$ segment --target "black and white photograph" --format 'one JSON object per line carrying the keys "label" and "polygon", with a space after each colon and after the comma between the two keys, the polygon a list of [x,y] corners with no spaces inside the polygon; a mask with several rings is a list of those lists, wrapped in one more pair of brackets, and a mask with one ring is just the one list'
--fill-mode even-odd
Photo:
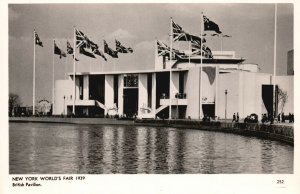
{"label": "black and white photograph", "polygon": [[[250,176],[252,181],[257,178],[260,190],[254,193],[299,193],[295,177],[297,171],[294,132],[294,118],[297,96],[294,90],[294,66],[295,6],[294,2],[278,3],[274,2],[262,3],[150,3],[107,3],[46,3],[12,2],[6,4],[8,32],[7,43],[2,45],[7,54],[7,77],[8,92],[3,94],[8,112],[4,111],[7,128],[1,126],[6,132],[7,164],[6,193],[44,193],[43,189],[55,188],[48,193],[144,193],[143,190],[126,190],[111,188],[103,192],[100,187],[109,187],[113,179],[132,183],[130,179],[144,181],[143,185],[152,184],[149,193],[220,193],[222,188],[213,188],[224,180],[224,188],[229,188],[228,177],[246,183],[245,176]],[[208,181],[212,190],[193,187],[193,191],[189,192],[178,185],[186,178],[200,185]],[[81,184],[88,188],[88,179],[93,180],[92,187],[100,186],[94,190],[79,189]],[[153,189],[160,178],[165,187],[160,189]],[[75,185],[74,190],[59,189],[58,185],[68,186]],[[166,190],[169,184],[174,188],[181,188],[174,192]],[[236,193],[232,186],[232,192],[228,189],[222,193]],[[170,182],[174,178],[176,182],[164,184],[167,178]]]}

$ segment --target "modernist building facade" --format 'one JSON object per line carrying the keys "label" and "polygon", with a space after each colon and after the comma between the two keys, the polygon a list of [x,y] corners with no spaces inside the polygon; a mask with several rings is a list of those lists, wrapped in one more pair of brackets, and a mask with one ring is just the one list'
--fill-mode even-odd
{"label": "modernist building facade", "polygon": [[[69,72],[69,78],[66,80],[56,80],[55,85],[55,93],[54,114],[58,115],[65,114],[72,114],[74,103],[76,115],[81,115],[101,117],[118,115],[121,116],[147,118],[160,118],[197,119],[201,118],[205,115],[215,118],[231,118],[234,113],[238,113],[241,119],[252,113],[256,113],[259,117],[265,113],[269,113],[273,111],[273,98],[272,75],[258,72],[259,69],[257,64],[248,64],[244,63],[244,59],[235,57],[235,52],[231,51],[213,51],[213,59],[200,58],[200,57],[178,60],[168,60],[161,56],[155,56],[154,70],[113,71],[111,72],[76,72],[75,80],[73,80],[73,74]],[[283,111],[286,113],[293,113],[293,76],[276,76],[275,84],[282,90],[288,92],[288,99],[284,106]],[[75,81],[75,101],[73,96],[74,87]]]}

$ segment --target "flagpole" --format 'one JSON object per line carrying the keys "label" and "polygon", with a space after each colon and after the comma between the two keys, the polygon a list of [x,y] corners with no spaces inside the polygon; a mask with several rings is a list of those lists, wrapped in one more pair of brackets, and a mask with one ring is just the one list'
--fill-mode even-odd
{"label": "flagpole", "polygon": [[65,64],[65,81],[67,78],[67,67],[68,61],[68,57],[66,57]]}
{"label": "flagpole", "polygon": [[[189,65],[190,67],[190,62],[191,58],[190,60],[191,54],[191,39],[189,42]],[[201,42],[202,42],[202,41],[201,40]]]}
{"label": "flagpole", "polygon": [[221,52],[223,52],[223,38],[222,34],[220,35],[221,41]]}
{"label": "flagpole", "polygon": [[34,117],[35,113],[35,53],[36,37],[36,33],[34,28],[34,42],[33,40],[34,44],[34,48],[33,51],[34,49],[33,64],[33,110],[32,114]]}
{"label": "flagpole", "polygon": [[55,109],[54,102],[55,104],[54,99],[54,94],[55,96],[54,92],[55,93],[54,89],[55,91],[54,86],[54,57],[55,45],[55,41],[53,38],[53,50],[52,65],[52,105],[53,103],[52,110],[52,115],[54,115],[54,107]]}
{"label": "flagpole", "polygon": [[274,66],[273,71],[274,69],[273,76],[273,101],[274,105],[273,114],[274,118],[276,115],[275,116],[276,112],[276,95],[275,97],[276,93],[276,58],[277,42],[277,4],[275,4],[275,17],[274,15],[275,19],[274,32]]}
{"label": "flagpole", "polygon": [[172,59],[172,52],[173,32],[172,22],[172,18],[171,16],[170,29],[170,54],[169,52],[170,57],[169,61],[170,67],[170,79],[169,88],[170,86],[169,91],[169,119],[171,119],[171,115],[172,111],[171,107],[172,99],[171,101],[172,85],[172,61],[171,63]]}
{"label": "flagpole", "polygon": [[218,91],[219,75],[219,66],[217,65],[215,65],[215,71],[216,75],[215,82],[215,118],[216,116],[215,120],[218,116],[217,114],[218,112]]}
{"label": "flagpole", "polygon": [[76,90],[76,82],[75,78],[76,70],[76,61],[75,63],[76,59],[75,61],[76,55],[76,38],[75,25],[74,28],[74,41],[73,39],[74,43],[74,49],[73,53],[74,57],[73,62],[73,80],[74,84],[73,93],[73,99],[72,112],[75,117],[75,106]]}
{"label": "flagpole", "polygon": [[203,56],[202,49],[203,45],[202,41],[203,27],[203,12],[201,12],[201,16],[200,29],[200,35],[201,43],[200,56],[201,54],[200,63],[200,70],[199,87],[200,87],[199,92],[199,119],[201,119],[202,115],[202,70]]}

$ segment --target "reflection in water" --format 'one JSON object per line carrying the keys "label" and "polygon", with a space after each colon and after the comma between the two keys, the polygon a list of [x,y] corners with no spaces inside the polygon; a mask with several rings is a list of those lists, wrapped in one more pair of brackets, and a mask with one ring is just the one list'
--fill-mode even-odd
{"label": "reflection in water", "polygon": [[[168,173],[168,166],[167,162],[168,150],[168,134],[167,130],[162,129],[158,128],[157,131],[155,142],[156,147],[155,152],[155,158],[156,164],[155,173],[162,173],[160,174]],[[158,161],[160,162],[157,162]]]}
{"label": "reflection in water", "polygon": [[54,174],[59,173],[76,174],[109,174],[113,173],[130,174],[157,174],[198,173],[202,174],[213,173],[293,173],[294,147],[273,141],[222,133],[186,129],[160,128],[125,126],[81,125],[33,123],[10,123],[9,142],[10,174]]}

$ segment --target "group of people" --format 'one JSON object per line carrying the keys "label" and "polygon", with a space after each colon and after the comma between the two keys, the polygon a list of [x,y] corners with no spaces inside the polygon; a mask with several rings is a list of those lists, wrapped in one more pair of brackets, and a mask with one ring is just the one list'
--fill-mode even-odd
{"label": "group of people", "polygon": [[232,122],[239,122],[239,113],[237,111],[236,115],[234,112]]}
{"label": "group of people", "polygon": [[277,117],[277,120],[280,124],[280,122],[284,123],[287,119],[289,122],[290,123],[294,123],[294,114],[289,113],[288,115],[285,115],[283,111],[280,115],[280,112]]}
{"label": "group of people", "polygon": [[[288,113],[290,114],[286,115],[283,113],[279,113],[277,116],[277,122],[280,123],[285,123],[286,120],[290,121],[288,122],[290,123],[294,123],[294,114]],[[276,117],[274,118],[272,114],[262,114],[262,117],[261,122],[263,123],[270,122],[272,125]]]}

